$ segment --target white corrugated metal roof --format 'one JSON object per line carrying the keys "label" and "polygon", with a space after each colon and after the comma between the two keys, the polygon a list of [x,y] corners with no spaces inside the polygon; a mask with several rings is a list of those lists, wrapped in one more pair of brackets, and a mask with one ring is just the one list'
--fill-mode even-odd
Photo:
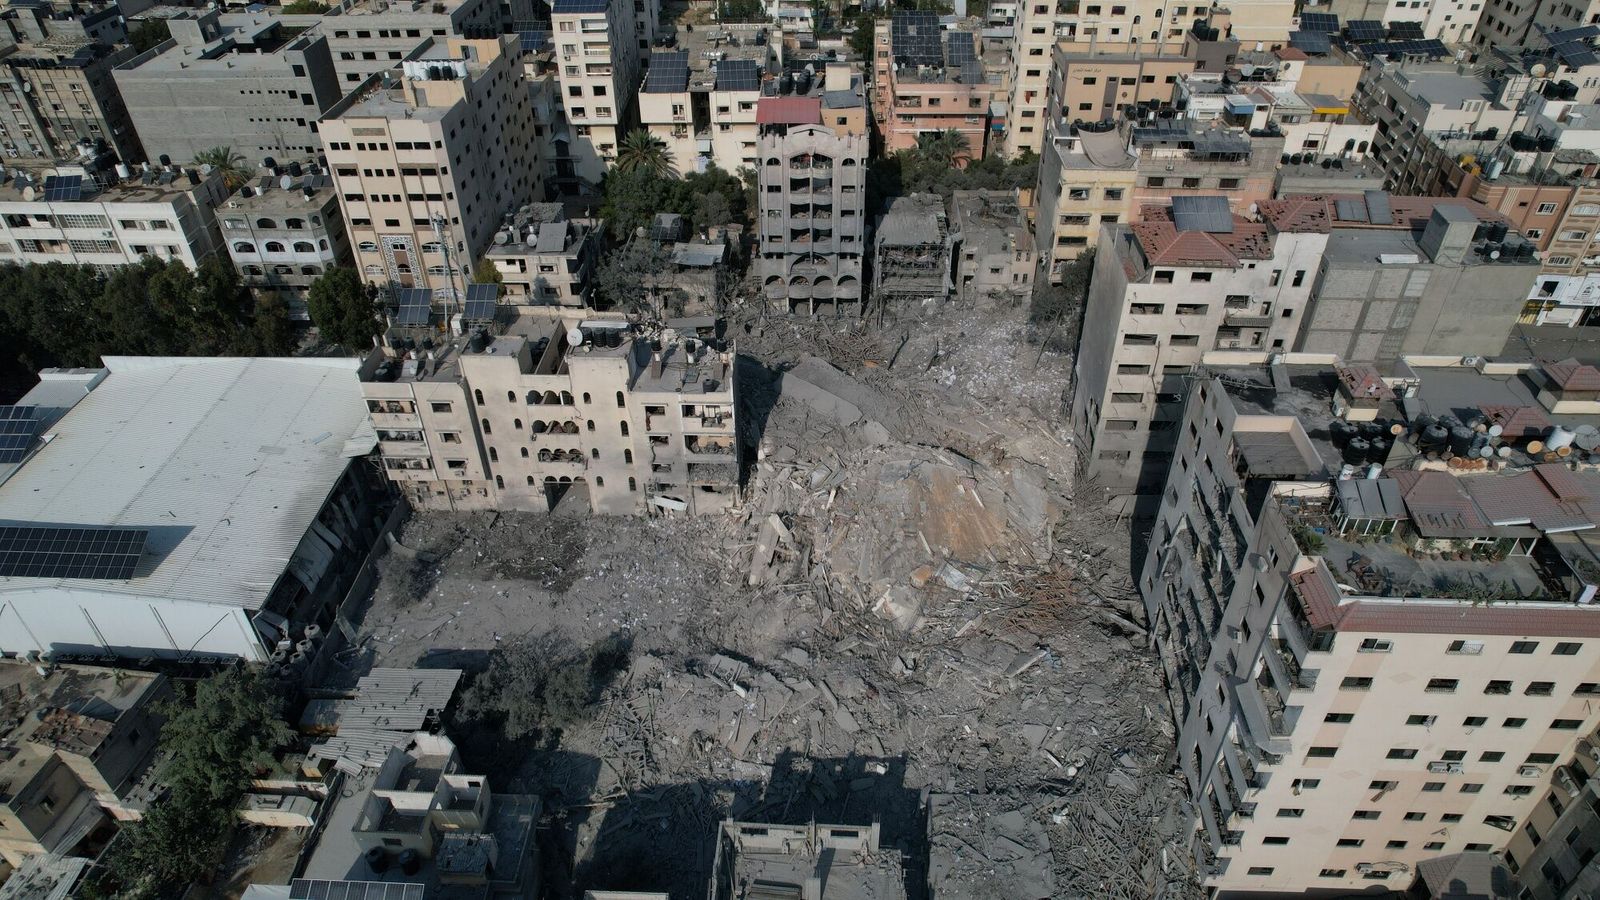
{"label": "white corrugated metal roof", "polygon": [[462,671],[457,669],[437,669],[376,668],[358,681],[355,697],[338,710],[339,733],[343,734],[347,728],[376,728],[409,732],[422,729],[431,714],[441,713],[448,705],[462,676]]}
{"label": "white corrugated metal roof", "polygon": [[367,418],[353,359],[283,359],[108,357],[103,362],[112,373],[49,430],[50,442],[0,488],[0,521],[150,528],[147,555],[128,581],[0,578],[0,591],[64,587],[116,595],[151,596],[255,609],[261,606],[346,466],[347,445],[361,446]]}
{"label": "white corrugated metal roof", "polygon": [[365,768],[378,768],[383,764],[392,749],[406,746],[412,736],[406,732],[375,729],[347,729],[321,743],[312,746],[307,752],[310,759],[332,759],[338,769],[354,774]]}

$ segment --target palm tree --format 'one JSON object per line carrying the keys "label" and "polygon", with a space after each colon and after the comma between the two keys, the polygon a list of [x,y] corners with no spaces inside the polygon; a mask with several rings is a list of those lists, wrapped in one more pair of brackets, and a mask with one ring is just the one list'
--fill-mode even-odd
{"label": "palm tree", "polygon": [[937,132],[925,132],[918,135],[916,153],[922,160],[942,167],[955,168],[971,160],[966,139],[960,132],[954,129],[945,129]]}
{"label": "palm tree", "polygon": [[624,137],[618,149],[615,166],[618,171],[624,172],[643,171],[658,177],[668,177],[675,174],[673,157],[664,140],[643,129],[635,129]]}
{"label": "palm tree", "polygon": [[250,168],[246,165],[244,156],[234,151],[231,146],[218,146],[197,153],[193,161],[196,166],[209,165],[213,171],[220,172],[229,191],[235,191],[247,181],[251,173]]}

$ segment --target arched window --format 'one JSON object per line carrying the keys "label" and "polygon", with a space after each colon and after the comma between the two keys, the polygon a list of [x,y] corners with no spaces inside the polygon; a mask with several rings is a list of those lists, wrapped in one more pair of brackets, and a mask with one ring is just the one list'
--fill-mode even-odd
{"label": "arched window", "polygon": [[508,402],[516,403],[515,393],[514,391],[508,390],[507,392]]}
{"label": "arched window", "polygon": [[474,389],[474,397],[477,404],[482,405],[484,402],[484,398],[481,389]]}
{"label": "arched window", "polygon": [[602,476],[597,476],[595,480],[596,487],[604,487],[604,481]]}
{"label": "arched window", "polygon": [[256,248],[253,243],[241,241],[234,244],[234,251],[240,253],[253,254],[257,252]]}
{"label": "arched window", "polygon": [[492,430],[490,422],[487,418],[483,418],[481,421],[482,430],[484,434],[491,434]]}
{"label": "arched window", "polygon": [[631,449],[624,449],[624,460],[626,464],[633,464],[633,454]]}
{"label": "arched window", "polygon": [[848,166],[856,166],[856,160],[847,156],[843,161],[841,165]]}
{"label": "arched window", "polygon": [[497,489],[503,490],[505,486],[504,484],[503,477],[499,475],[496,475],[495,478]]}
{"label": "arched window", "polygon": [[547,449],[541,449],[538,454],[538,460],[541,462],[552,462],[552,453]]}
{"label": "arched window", "polygon": [[313,225],[318,226],[322,225],[322,220],[320,215],[314,214],[309,217]]}
{"label": "arched window", "polygon": [[285,222],[285,228],[293,230],[303,230],[306,226],[305,221],[298,218],[288,218]]}
{"label": "arched window", "polygon": [[634,492],[637,490],[637,486],[636,479],[630,476],[628,479],[629,488],[630,492]]}
{"label": "arched window", "polygon": [[625,399],[623,391],[616,391],[616,404],[618,408],[625,408]]}
{"label": "arched window", "polygon": [[571,393],[563,390],[560,394],[561,405],[565,405],[570,406],[574,404],[574,399]]}
{"label": "arched window", "polygon": [[293,267],[286,265],[276,265],[273,270],[275,274],[288,276],[293,274]]}
{"label": "arched window", "polygon": [[587,392],[582,392],[582,402],[587,405],[591,403],[591,395]]}
{"label": "arched window", "polygon": [[598,460],[600,455],[598,448],[592,448],[591,453],[593,459]]}
{"label": "arched window", "polygon": [[629,435],[629,427],[628,422],[622,421],[620,424],[620,431],[621,435],[625,437]]}
{"label": "arched window", "polygon": [[593,420],[586,421],[587,431],[594,432],[595,428]]}
{"label": "arched window", "polygon": [[272,229],[277,227],[276,223],[272,218],[258,218],[255,227],[267,229]]}
{"label": "arched window", "polygon": [[528,458],[529,456],[528,448],[522,447],[520,450],[520,454],[522,458]]}
{"label": "arched window", "polygon": [[363,241],[358,244],[358,249],[362,252],[378,252],[378,247],[375,242],[367,241]]}
{"label": "arched window", "polygon": [[425,254],[442,254],[443,250],[442,244],[438,242],[428,242],[421,245],[421,252]]}
{"label": "arched window", "polygon": [[542,404],[542,396],[539,391],[534,390],[528,392],[527,399],[527,403],[531,405]]}
{"label": "arched window", "polygon": [[781,164],[779,159],[775,157],[766,159],[766,164],[770,166],[777,166]]}
{"label": "arched window", "polygon": [[293,244],[294,252],[301,253],[312,253],[316,252],[314,245],[308,241],[298,241]]}
{"label": "arched window", "polygon": [[327,252],[330,248],[327,239],[318,239],[318,249],[323,252]]}
{"label": "arched window", "polygon": [[497,448],[491,447],[489,449],[489,453],[491,462],[499,462],[498,457]]}
{"label": "arched window", "polygon": [[268,241],[265,245],[266,252],[273,253],[279,253],[286,252],[285,246],[282,242],[274,241]]}
{"label": "arched window", "polygon": [[523,426],[522,420],[519,417],[514,420],[514,428],[520,431]]}
{"label": "arched window", "polygon": [[526,477],[526,481],[529,486],[533,486],[535,483],[534,476],[528,475]]}

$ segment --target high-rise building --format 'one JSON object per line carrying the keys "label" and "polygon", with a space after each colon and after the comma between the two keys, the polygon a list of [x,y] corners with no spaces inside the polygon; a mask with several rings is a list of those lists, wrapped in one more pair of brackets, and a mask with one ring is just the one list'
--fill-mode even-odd
{"label": "high-rise building", "polygon": [[308,157],[318,152],[317,120],[343,96],[325,39],[315,32],[296,33],[271,16],[230,16],[225,20],[214,10],[166,20],[173,38],[119,65],[112,74],[145,153],[152,161],[163,156],[182,166],[212,147],[228,147],[250,159]]}
{"label": "high-rise building", "polygon": [[551,16],[559,90],[566,122],[554,139],[554,156],[563,191],[577,191],[576,179],[595,186],[615,157],[623,136],[639,118],[634,99],[639,87],[640,51],[633,0],[555,0]]}
{"label": "high-rise building", "polygon": [[136,55],[131,47],[104,44],[85,37],[79,40],[55,39],[39,43],[24,43],[0,50],[0,142],[8,157],[52,159],[76,154],[80,145],[93,146],[102,141],[124,162],[135,163],[145,158],[135,130],[112,77],[112,69]]}
{"label": "high-rise building", "polygon": [[402,65],[400,72],[377,75],[329,112],[320,129],[358,264],[367,283],[396,289],[426,286],[443,302],[458,301],[466,273],[491,242],[505,214],[542,197],[541,174],[526,156],[536,145],[530,89],[523,78],[518,37],[481,40],[453,39]]}
{"label": "high-rise building", "polygon": [[[1174,452],[1138,582],[1164,673],[1208,888],[1226,893],[1403,890],[1429,859],[1462,853],[1511,851],[1508,864],[1535,862],[1527,823],[1549,828],[1551,807],[1574,803],[1577,778],[1562,772],[1600,722],[1600,622],[1594,556],[1600,477],[1592,452],[1573,442],[1574,415],[1591,416],[1600,372],[1571,362],[1549,365],[1401,359],[1386,376],[1372,366],[1329,364],[1319,357],[1232,354],[1234,362],[1212,355],[1183,380]],[[1568,821],[1544,834],[1552,844],[1569,832]]]}

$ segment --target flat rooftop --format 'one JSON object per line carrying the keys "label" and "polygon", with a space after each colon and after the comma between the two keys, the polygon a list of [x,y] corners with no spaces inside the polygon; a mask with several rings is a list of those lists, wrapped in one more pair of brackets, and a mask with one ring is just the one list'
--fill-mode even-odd
{"label": "flat rooftop", "polygon": [[149,529],[145,552],[129,580],[0,577],[0,597],[11,591],[89,592],[130,597],[158,597],[256,609],[263,604],[350,461],[368,452],[375,441],[361,396],[356,360],[332,359],[106,357],[107,377],[48,430],[48,443],[0,487],[0,522]]}
{"label": "flat rooftop", "polygon": [[724,822],[719,838],[718,861],[732,868],[728,876],[735,889],[729,900],[798,897],[808,884],[814,885],[816,900],[906,900],[905,871],[898,852],[878,848],[875,827],[815,825],[793,826]]}
{"label": "flat rooftop", "polygon": [[192,77],[198,69],[213,77],[255,77],[265,72],[289,73],[289,61],[278,51],[305,49],[320,37],[314,34],[302,34],[276,20],[266,22],[257,17],[253,19],[234,19],[224,25],[220,38],[203,46],[184,45],[170,40],[118,66],[117,72],[138,72],[140,77],[156,77],[165,74],[184,73],[185,77]]}
{"label": "flat rooftop", "polygon": [[[0,202],[49,202],[54,206],[78,203],[91,204],[114,203],[168,203],[202,187],[206,180],[196,173],[199,183],[190,178],[187,168],[164,173],[155,165],[147,177],[139,168],[129,180],[117,180],[112,172],[102,173],[99,180],[87,175],[85,169],[75,162],[60,161],[56,165],[23,168],[7,166],[0,176]],[[47,200],[43,187],[45,179],[54,175],[82,178],[79,200]]]}
{"label": "flat rooftop", "polygon": [[1451,65],[1448,69],[1407,68],[1394,72],[1397,80],[1411,96],[1426,101],[1431,105],[1451,109],[1459,109],[1464,102],[1478,100],[1493,103],[1496,94],[1487,82],[1480,78],[1461,74]]}
{"label": "flat rooftop", "polygon": [[1032,252],[1034,248],[1032,233],[1013,193],[1008,191],[956,191],[952,199],[953,227],[961,234],[964,247],[990,252],[1009,250]]}

